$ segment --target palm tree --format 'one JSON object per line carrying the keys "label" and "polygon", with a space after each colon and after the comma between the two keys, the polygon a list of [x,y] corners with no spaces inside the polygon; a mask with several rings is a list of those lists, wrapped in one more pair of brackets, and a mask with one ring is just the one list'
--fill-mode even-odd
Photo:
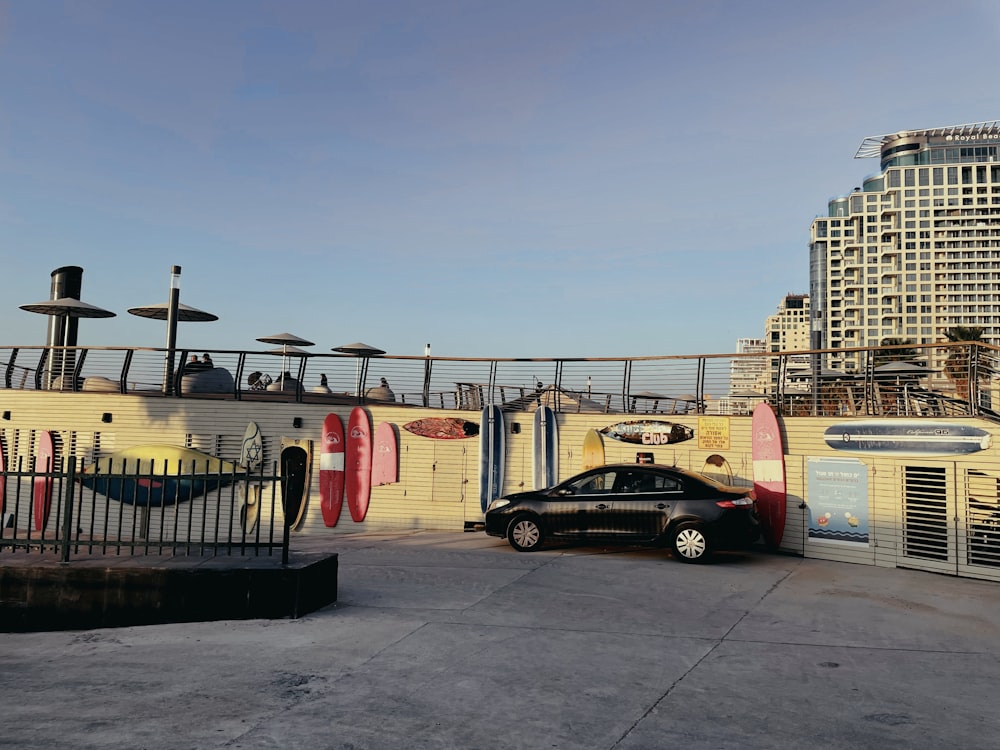
{"label": "palm tree", "polygon": [[[948,347],[949,354],[944,364],[946,376],[955,384],[956,393],[964,396],[968,395],[970,382],[969,381],[970,357],[971,347]],[[984,328],[958,325],[948,329],[943,332],[946,339],[953,343],[983,341]]]}
{"label": "palm tree", "polygon": [[908,361],[918,356],[918,351],[911,346],[915,343],[913,340],[889,337],[882,340],[879,349],[876,349],[873,354],[874,359],[873,367],[878,367],[896,361]]}

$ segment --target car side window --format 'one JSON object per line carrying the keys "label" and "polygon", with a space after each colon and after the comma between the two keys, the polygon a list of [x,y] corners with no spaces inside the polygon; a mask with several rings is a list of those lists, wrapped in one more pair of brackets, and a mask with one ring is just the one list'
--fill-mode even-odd
{"label": "car side window", "polygon": [[668,476],[660,474],[653,475],[655,482],[653,489],[648,491],[663,492],[677,492],[682,490],[682,484],[678,479]]}
{"label": "car side window", "polygon": [[617,473],[614,489],[614,493],[625,494],[629,494],[641,492],[645,476],[644,472],[634,471],[622,471]]}
{"label": "car side window", "polygon": [[614,493],[625,494],[662,493],[664,492],[681,491],[681,483],[675,478],[662,474],[640,470],[620,471],[615,480]]}
{"label": "car side window", "polygon": [[583,478],[574,483],[570,486],[574,494],[605,494],[610,493],[615,485],[615,471],[608,471]]}

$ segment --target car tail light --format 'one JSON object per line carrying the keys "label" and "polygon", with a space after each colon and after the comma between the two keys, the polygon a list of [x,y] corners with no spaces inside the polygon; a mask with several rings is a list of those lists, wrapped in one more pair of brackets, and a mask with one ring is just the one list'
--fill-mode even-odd
{"label": "car tail light", "polygon": [[718,501],[716,503],[719,507],[726,508],[733,508],[751,506],[755,504],[755,499],[751,496],[745,496],[739,497],[730,500]]}

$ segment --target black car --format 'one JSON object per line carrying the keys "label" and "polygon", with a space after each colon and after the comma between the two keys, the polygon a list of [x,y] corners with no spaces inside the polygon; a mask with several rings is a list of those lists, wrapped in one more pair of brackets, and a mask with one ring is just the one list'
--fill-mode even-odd
{"label": "black car", "polygon": [[485,514],[486,534],[507,538],[511,546],[518,551],[537,550],[547,538],[616,540],[627,543],[646,542],[669,543],[676,559],[686,562],[703,562],[715,550],[740,548],[752,544],[761,535],[752,488],[723,485],[701,474],[677,468],[650,464],[606,465],[586,471],[548,489],[513,494],[493,501]]}

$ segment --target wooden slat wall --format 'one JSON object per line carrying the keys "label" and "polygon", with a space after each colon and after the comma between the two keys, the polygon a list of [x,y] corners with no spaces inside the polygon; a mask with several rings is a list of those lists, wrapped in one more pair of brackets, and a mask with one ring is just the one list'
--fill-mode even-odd
{"label": "wooden slat wall", "polygon": [[[235,461],[248,422],[256,421],[262,431],[266,462],[277,462],[281,436],[312,440],[312,479],[306,513],[297,534],[332,535],[365,531],[409,529],[459,529],[483,519],[479,504],[478,439],[437,440],[416,436],[401,428],[405,423],[428,416],[455,416],[478,422],[479,412],[451,412],[393,405],[367,405],[373,431],[382,421],[397,425],[399,437],[399,483],[373,488],[366,521],[355,524],[345,508],[336,529],[325,528],[319,511],[318,474],[322,424],[327,412],[337,413],[346,426],[352,407],[253,401],[240,402],[78,393],[0,391],[0,410],[10,411],[11,418],[0,425],[9,467],[15,467],[18,457],[31,457],[37,430],[51,429],[57,437],[57,455],[71,450],[88,462],[127,446],[145,443],[186,445]],[[946,561],[915,559],[905,554],[903,496],[906,467],[944,467],[947,474],[947,519],[965,518],[966,475],[969,470],[1000,478],[1000,456],[995,448],[966,456],[926,459],[905,459],[864,455],[859,457],[868,470],[871,545],[824,544],[806,537],[808,457],[844,457],[824,443],[823,432],[838,419],[798,417],[781,420],[786,442],[787,518],[782,550],[811,557],[878,566],[904,566],[1000,580],[1000,566],[967,565],[967,541],[962,526],[949,528],[949,555]],[[635,462],[637,452],[652,453],[656,462],[701,471],[708,456],[718,453],[726,457],[734,474],[733,484],[752,484],[751,417],[723,417],[728,427],[728,447],[699,448],[697,414],[665,417],[695,429],[695,439],[666,446],[639,446],[605,438],[606,462]],[[508,450],[504,493],[532,488],[532,412],[505,413]],[[633,419],[637,415],[559,414],[559,476],[563,480],[582,468],[582,446],[586,431]],[[975,419],[968,421],[993,432],[995,424]],[[302,428],[292,427],[296,416],[302,420]],[[111,423],[101,422],[104,413],[111,414]]]}

